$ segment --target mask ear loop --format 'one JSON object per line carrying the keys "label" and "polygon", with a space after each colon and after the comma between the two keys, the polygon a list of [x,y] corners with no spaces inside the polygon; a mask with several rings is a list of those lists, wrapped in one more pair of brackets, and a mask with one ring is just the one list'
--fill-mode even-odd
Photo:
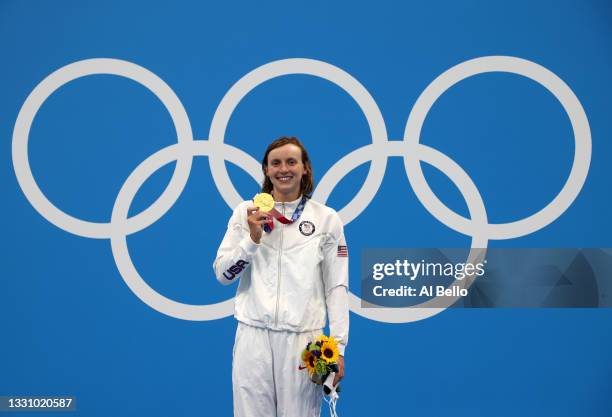
{"label": "mask ear loop", "polygon": [[330,415],[332,417],[338,417],[338,415],[336,411],[336,406],[339,396],[334,387],[329,394],[324,396],[323,398],[325,402],[329,405]]}

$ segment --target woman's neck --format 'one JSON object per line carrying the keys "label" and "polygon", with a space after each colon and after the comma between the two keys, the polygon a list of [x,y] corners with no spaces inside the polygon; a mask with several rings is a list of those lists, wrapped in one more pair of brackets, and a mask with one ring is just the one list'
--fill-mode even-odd
{"label": "woman's neck", "polygon": [[286,194],[280,193],[277,191],[273,190],[272,193],[275,202],[289,202],[294,201],[298,199],[300,195],[300,191],[299,190],[290,194]]}

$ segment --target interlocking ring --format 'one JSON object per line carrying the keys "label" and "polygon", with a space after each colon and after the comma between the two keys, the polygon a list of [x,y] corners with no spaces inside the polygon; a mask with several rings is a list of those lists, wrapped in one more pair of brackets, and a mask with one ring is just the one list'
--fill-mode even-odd
{"label": "interlocking ring", "polygon": [[[389,141],[381,112],[371,95],[354,77],[336,66],[313,59],[286,59],[268,63],[248,73],[232,86],[221,101],[213,116],[208,140],[194,140],[189,119],[179,99],[165,82],[148,70],[130,62],[113,59],[92,59],[75,62],[59,69],[48,76],[29,94],[18,115],[13,134],[12,156],[16,177],[25,196],[39,214],[62,230],[84,237],[110,239],[113,256],[122,277],[133,293],[153,309],[169,316],[186,320],[213,320],[233,315],[233,298],[216,304],[202,305],[184,304],[161,295],[147,284],[136,269],[129,255],[126,236],[146,228],[163,216],[175,204],[189,177],[193,156],[208,156],[213,180],[225,202],[233,208],[243,200],[231,182],[222,157],[243,169],[260,183],[263,179],[259,164],[252,156],[224,142],[225,131],[231,115],[242,98],[260,84],[273,78],[291,74],[306,74],[326,79],[346,91],[358,104],[367,120],[373,142],[351,152],[335,163],[322,178],[313,195],[314,199],[325,203],[340,180],[360,165],[371,162],[366,180],[354,198],[338,212],[346,226],[365,210],[376,194],[382,182],[388,157],[403,157],[408,179],[418,199],[433,216],[448,227],[472,238],[468,260],[473,258],[476,248],[486,248],[489,239],[511,239],[532,233],[555,221],[575,200],[587,177],[591,155],[591,137],[589,123],[581,103],[570,88],[556,75],[542,66],[520,58],[504,56],[487,56],[466,61],[442,73],[420,95],[408,117],[403,140]],[[481,195],[468,174],[450,158],[439,151],[419,143],[421,127],[434,102],[448,89],[465,78],[488,72],[509,72],[532,79],[548,89],[559,101],[570,118],[575,140],[575,156],[569,176],[561,191],[548,205],[536,213],[521,220],[502,224],[489,224]],[[109,223],[95,223],[73,217],[54,206],[41,191],[32,175],[28,158],[28,137],[33,120],[45,100],[60,87],[77,78],[94,74],[111,74],[129,78],[145,86],[160,99],[170,114],[177,133],[177,143],[164,148],[145,159],[128,177],[117,195]],[[352,311],[366,318],[389,323],[405,323],[424,319],[440,313],[445,308],[363,308],[359,297],[349,291],[349,303]],[[443,204],[429,187],[420,166],[421,161],[430,164],[449,177],[458,188],[467,204],[470,218],[462,217]],[[129,219],[128,212],[135,195],[147,179],[163,166],[175,161],[176,165],[172,178],[164,191],[150,207]]]}

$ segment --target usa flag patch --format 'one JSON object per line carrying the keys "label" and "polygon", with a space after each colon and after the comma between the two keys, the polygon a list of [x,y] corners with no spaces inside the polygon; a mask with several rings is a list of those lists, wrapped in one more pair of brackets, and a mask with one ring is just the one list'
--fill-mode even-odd
{"label": "usa flag patch", "polygon": [[338,257],[348,257],[348,247],[345,245],[338,245],[337,254]]}

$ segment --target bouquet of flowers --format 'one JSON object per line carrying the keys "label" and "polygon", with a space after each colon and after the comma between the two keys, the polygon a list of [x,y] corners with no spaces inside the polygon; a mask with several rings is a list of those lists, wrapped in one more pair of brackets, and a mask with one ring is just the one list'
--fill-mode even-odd
{"label": "bouquet of flowers", "polygon": [[340,392],[340,386],[333,387],[333,381],[338,368],[337,362],[339,357],[338,344],[334,338],[321,335],[314,341],[309,341],[303,351],[301,356],[303,365],[299,366],[300,370],[307,369],[311,379],[315,383],[319,385],[323,385],[324,394],[330,398],[325,400],[330,404],[330,412],[331,416],[337,416],[335,409],[336,407],[336,402],[339,397],[337,393]]}

